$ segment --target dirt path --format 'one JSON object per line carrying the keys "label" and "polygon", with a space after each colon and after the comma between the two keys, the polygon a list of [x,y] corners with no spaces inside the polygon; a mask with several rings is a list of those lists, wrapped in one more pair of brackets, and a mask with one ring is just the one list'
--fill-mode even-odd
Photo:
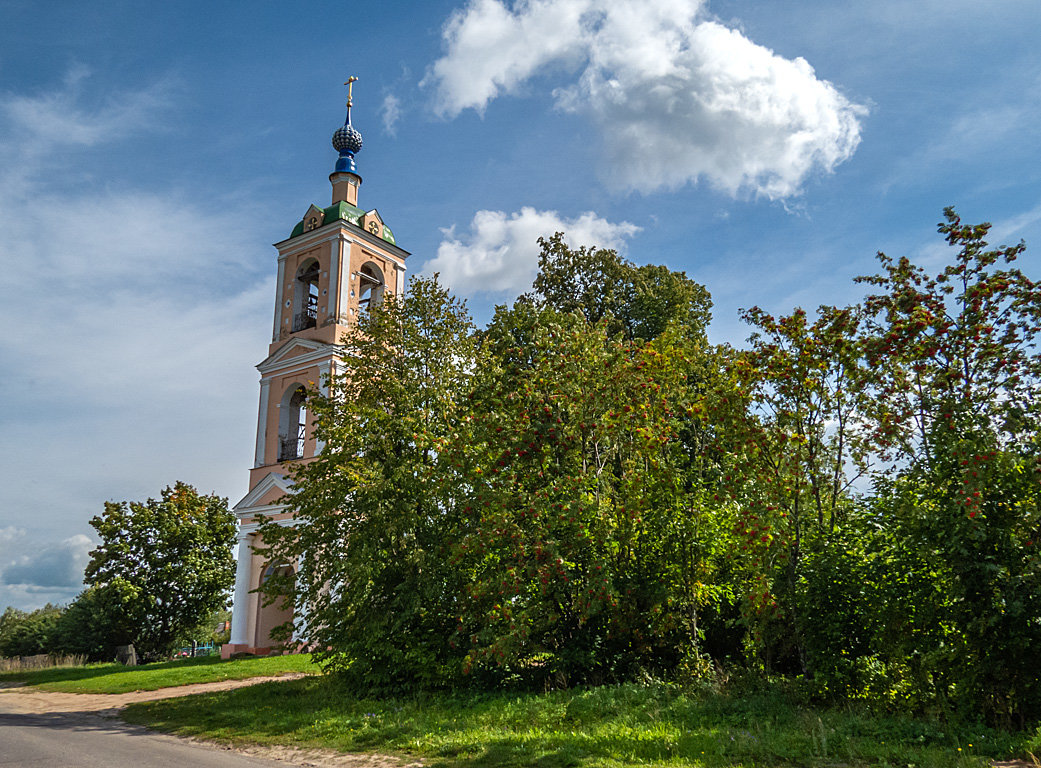
{"label": "dirt path", "polygon": [[[42,715],[57,721],[91,727],[103,722],[108,730],[124,729],[126,735],[143,734],[143,730],[123,723],[118,713],[129,704],[217,691],[223,691],[275,680],[284,681],[304,677],[303,673],[187,685],[150,691],[138,691],[121,694],[83,694],[43,691],[25,686],[0,688],[0,715],[25,716],[28,721],[43,720]],[[256,759],[317,768],[417,768],[423,764],[419,761],[406,761],[394,756],[373,754],[346,754],[325,750],[272,746],[253,746],[232,748],[191,739],[185,739],[195,745],[221,751],[233,751]]]}
{"label": "dirt path", "polygon": [[130,704],[179,697],[201,693],[230,690],[269,681],[300,679],[305,673],[292,673],[287,675],[259,677],[240,680],[229,680],[186,685],[149,691],[137,691],[121,694],[87,694],[44,691],[24,686],[11,687],[0,689],[0,710],[22,714],[85,713],[91,712],[118,711]]}

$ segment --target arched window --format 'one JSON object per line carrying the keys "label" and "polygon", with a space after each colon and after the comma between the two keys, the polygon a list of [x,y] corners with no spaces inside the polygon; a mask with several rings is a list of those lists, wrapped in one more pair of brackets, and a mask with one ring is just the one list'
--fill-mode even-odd
{"label": "arched window", "polygon": [[385,288],[383,273],[374,263],[368,262],[361,267],[359,274],[359,307],[362,312],[378,305],[382,299]]}
{"label": "arched window", "polygon": [[295,292],[293,308],[294,314],[292,327],[294,332],[316,327],[318,311],[318,299],[319,295],[318,282],[320,271],[319,263],[312,259],[302,264],[298,270],[295,285]]}
{"label": "arched window", "polygon": [[287,391],[282,400],[280,411],[279,446],[279,461],[285,461],[303,458],[306,438],[307,415],[306,408],[306,393],[302,385]]}

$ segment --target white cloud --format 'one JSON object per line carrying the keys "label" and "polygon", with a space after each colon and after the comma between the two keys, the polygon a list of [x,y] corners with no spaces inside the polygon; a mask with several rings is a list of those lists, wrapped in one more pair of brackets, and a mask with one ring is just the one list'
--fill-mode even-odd
{"label": "white cloud", "polygon": [[435,83],[439,89],[438,111],[452,117],[468,107],[483,111],[488,102],[502,93],[509,93],[548,63],[560,59],[576,63],[582,60],[587,37],[582,18],[591,5],[587,0],[529,0],[518,4],[515,13],[498,0],[472,0],[466,8],[454,12],[445,25],[443,35],[449,50],[447,55],[435,62],[424,83]]}
{"label": "white cloud", "polygon": [[439,246],[436,257],[426,263],[423,269],[424,274],[440,273],[441,280],[458,292],[467,295],[483,292],[518,294],[530,288],[537,269],[539,252],[538,238],[551,236],[556,232],[564,232],[566,241],[571,247],[594,246],[623,250],[626,243],[640,228],[628,222],[612,223],[589,212],[572,219],[563,218],[555,211],[540,211],[525,206],[521,211],[510,214],[500,211],[483,210],[476,212],[467,235],[457,236],[454,228],[444,230],[445,238]]}
{"label": "white cloud", "polygon": [[[245,490],[256,416],[256,375],[253,365],[264,356],[271,321],[270,282],[275,260],[266,242],[248,234],[258,211],[165,190],[146,174],[138,186],[116,179],[95,155],[79,153],[84,146],[108,147],[152,129],[152,118],[176,108],[164,84],[113,94],[98,107],[84,108],[82,73],[49,93],[0,95],[0,251],[0,322],[12,331],[0,338],[0,396],[9,405],[0,416],[0,453],[7,457],[8,480],[0,488],[0,519],[16,524],[35,554],[4,568],[0,605],[70,599],[77,589],[29,577],[44,567],[68,562],[81,569],[82,532],[106,499],[147,498],[178,479],[198,485],[201,491],[233,495]],[[78,136],[54,147],[64,128]]]}
{"label": "white cloud", "polygon": [[[1002,163],[1015,163],[1015,158],[1029,156],[1021,153],[1041,140],[1041,74],[1031,71],[1026,77],[1009,74],[1009,81],[964,94],[952,111],[931,115],[935,129],[914,145],[901,144],[900,150],[903,155],[892,166],[892,170],[883,185],[886,190],[896,187],[915,187],[965,171],[974,159],[986,158],[989,167],[1001,167]],[[980,178],[978,183],[989,185],[980,192],[989,192],[1015,182],[1015,177],[989,176]]]}
{"label": "white cloud", "polygon": [[1004,244],[1012,245],[1016,243],[1018,238],[1022,238],[1024,232],[1034,228],[1041,220],[1041,202],[1030,209],[1004,220],[997,221],[989,234],[988,242],[993,246]]}
{"label": "white cloud", "polygon": [[703,179],[732,196],[749,192],[776,200],[798,195],[811,173],[829,172],[852,155],[860,141],[860,119],[866,109],[849,101],[830,83],[819,78],[803,58],[787,59],[706,17],[704,0],[519,0],[509,7],[501,0],[473,0],[449,19],[443,31],[446,54],[433,64],[423,83],[435,86],[438,112],[452,118],[468,107],[482,112],[494,97],[516,92],[525,82],[555,66],[575,73],[570,85],[553,91],[558,107],[588,115],[601,131],[606,160],[614,171],[620,171],[634,189],[642,191],[676,187]]}
{"label": "white cloud", "polygon": [[35,587],[50,590],[65,588],[77,588],[83,584],[84,571],[89,560],[89,553],[93,548],[93,542],[85,535],[77,534],[54,545],[44,547],[30,554],[22,555],[3,567],[0,577],[5,584],[31,588]]}
{"label": "white cloud", "polygon": [[380,114],[386,132],[392,136],[396,134],[396,126],[401,117],[402,111],[401,103],[399,98],[392,94],[388,93],[384,98],[380,108]]}

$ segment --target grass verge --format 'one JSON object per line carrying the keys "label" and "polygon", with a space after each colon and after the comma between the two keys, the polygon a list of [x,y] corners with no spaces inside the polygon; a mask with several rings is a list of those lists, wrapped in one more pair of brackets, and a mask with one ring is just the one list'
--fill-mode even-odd
{"label": "grass verge", "polygon": [[300,672],[317,672],[307,654],[222,661],[217,657],[189,659],[127,667],[112,663],[0,673],[0,681],[20,681],[43,690],[79,693],[110,694],[157,689],[192,684]]}
{"label": "grass verge", "polygon": [[253,743],[326,748],[346,752],[388,752],[420,757],[431,767],[537,766],[541,767],[706,766],[798,765],[832,768],[843,766],[909,766],[916,768],[981,766],[994,759],[1007,759],[1039,746],[1041,735],[1003,733],[978,726],[959,728],[838,708],[810,708],[794,704],[780,691],[737,698],[720,694],[689,696],[672,687],[627,685],[536,694],[448,695],[374,700],[353,698],[329,678],[313,678],[130,706],[123,714],[130,721],[173,733],[234,744]]}

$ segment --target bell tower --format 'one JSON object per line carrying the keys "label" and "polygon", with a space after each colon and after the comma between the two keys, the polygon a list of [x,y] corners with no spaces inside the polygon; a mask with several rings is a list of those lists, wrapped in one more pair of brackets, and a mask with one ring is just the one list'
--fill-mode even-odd
{"label": "bell tower", "polygon": [[293,487],[287,471],[294,463],[311,461],[324,447],[315,438],[307,407],[307,392],[316,390],[326,394],[330,375],[337,372],[344,335],[363,313],[379,303],[386,294],[404,290],[406,251],[397,246],[394,235],[375,208],[366,211],[358,205],[361,182],[355,157],[362,147],[362,135],[351,123],[353,85],[358,78],[349,77],[346,121],[333,135],[332,144],[339,154],[329,179],[332,187],[331,206],[309,205],[286,239],[273,245],[278,251],[272,336],[268,357],[256,366],[260,374],[260,391],[254,465],[250,471],[249,492],[234,508],[238,519],[238,555],[230,642],[221,649],[224,658],[235,652],[267,653],[272,647],[270,631],[293,616],[293,606],[274,604],[266,607],[255,591],[273,572],[295,567],[290,563],[267,563],[253,551],[260,517],[270,518],[282,525],[294,525],[283,498]]}

